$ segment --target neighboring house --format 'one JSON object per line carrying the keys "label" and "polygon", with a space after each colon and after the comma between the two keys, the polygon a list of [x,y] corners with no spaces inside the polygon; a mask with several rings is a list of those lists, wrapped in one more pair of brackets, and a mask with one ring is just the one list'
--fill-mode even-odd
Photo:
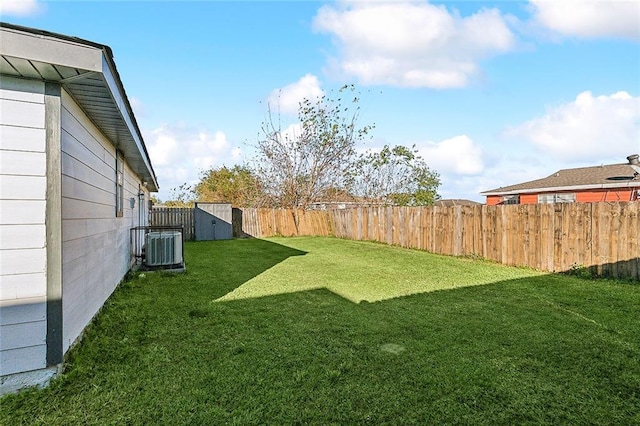
{"label": "neighboring house", "polygon": [[482,192],[486,197],[486,205],[511,204],[527,204],[565,202],[600,202],[635,201],[640,200],[640,176],[632,166],[640,167],[640,163],[638,153],[627,157],[627,163],[569,169],[561,170],[545,178]]}
{"label": "neighboring house", "polygon": [[84,40],[29,28],[0,23],[0,384],[0,393],[12,392],[27,386],[45,384],[58,371],[64,356],[131,267],[130,228],[147,224],[149,193],[158,191],[157,181],[139,129],[119,76],[109,47]]}
{"label": "neighboring house", "polygon": [[345,209],[356,208],[365,206],[369,206],[369,204],[363,204],[362,202],[348,201],[320,201],[318,202],[310,203],[308,207],[309,210],[322,210]]}
{"label": "neighboring house", "polygon": [[437,206],[443,207],[460,206],[469,206],[480,205],[481,203],[466,199],[442,199],[435,201],[434,205]]}

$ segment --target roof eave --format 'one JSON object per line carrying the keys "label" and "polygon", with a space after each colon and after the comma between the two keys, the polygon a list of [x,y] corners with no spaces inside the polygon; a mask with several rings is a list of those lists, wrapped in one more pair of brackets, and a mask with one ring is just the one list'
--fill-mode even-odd
{"label": "roof eave", "polygon": [[9,74],[17,77],[57,82],[65,88],[104,134],[117,133],[116,128],[106,129],[107,124],[91,114],[88,102],[80,96],[74,96],[74,85],[97,74],[101,76],[100,80],[111,98],[108,108],[125,126],[127,135],[121,139],[108,138],[115,146],[123,151],[132,168],[146,183],[150,192],[158,192],[158,183],[146,147],[112,57],[111,50],[108,46],[68,36],[0,22],[2,33],[2,43],[0,43],[0,54],[3,56],[82,71],[79,75],[70,78],[32,75]]}
{"label": "roof eave", "polygon": [[133,144],[135,148],[135,152],[139,153],[139,158],[143,163],[147,173],[145,177],[147,182],[147,188],[152,192],[158,192],[158,183],[145,145],[124,89],[115,68],[115,64],[110,56],[106,54],[107,52],[103,51],[103,75],[111,93],[114,98],[114,102],[123,119],[130,131],[131,140],[125,140],[124,143]]}
{"label": "roof eave", "polygon": [[541,193],[549,192],[572,191],[577,191],[599,189],[611,189],[640,188],[640,181],[634,180],[635,181],[630,181],[625,185],[621,185],[620,183],[604,184],[575,185],[571,186],[545,187],[515,190],[499,191],[491,191],[481,192],[482,195],[487,196],[496,196],[522,194]]}

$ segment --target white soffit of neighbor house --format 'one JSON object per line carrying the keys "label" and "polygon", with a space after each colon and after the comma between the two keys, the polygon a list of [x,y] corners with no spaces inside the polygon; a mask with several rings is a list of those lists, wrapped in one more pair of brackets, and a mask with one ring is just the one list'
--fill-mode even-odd
{"label": "white soffit of neighbor house", "polygon": [[148,183],[149,190],[153,192],[158,190],[157,180],[137,124],[111,56],[111,51],[108,46],[70,37],[29,28],[0,23],[0,74],[15,77],[60,83],[80,105],[95,124],[123,153],[132,169]]}

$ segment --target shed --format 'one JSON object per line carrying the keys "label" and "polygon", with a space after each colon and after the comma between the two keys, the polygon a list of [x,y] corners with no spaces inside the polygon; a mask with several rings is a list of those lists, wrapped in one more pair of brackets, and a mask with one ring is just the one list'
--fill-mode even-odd
{"label": "shed", "polygon": [[233,237],[232,220],[232,205],[228,203],[217,203],[197,202],[195,204],[194,215],[195,241],[220,240],[230,239]]}
{"label": "shed", "polygon": [[59,370],[65,354],[80,337],[84,329],[131,268],[130,227],[148,224],[148,195],[158,189],[156,176],[109,47],[98,43],[26,27],[0,23],[0,242],[0,393],[12,392],[28,386],[46,384]]}

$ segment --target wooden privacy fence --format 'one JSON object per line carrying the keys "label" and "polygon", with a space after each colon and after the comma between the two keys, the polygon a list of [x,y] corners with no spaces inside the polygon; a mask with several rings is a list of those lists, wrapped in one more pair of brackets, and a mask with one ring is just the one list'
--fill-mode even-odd
{"label": "wooden privacy fence", "polygon": [[171,226],[182,225],[184,228],[184,240],[192,240],[195,238],[194,215],[194,208],[182,208],[160,207],[154,206],[151,211],[150,220],[152,226]]}
{"label": "wooden privacy fence", "polygon": [[571,203],[493,206],[415,207],[380,207],[319,211],[297,211],[297,228],[293,211],[272,209],[234,209],[234,235],[258,237],[308,235],[333,236],[356,240],[370,240],[447,255],[476,256],[514,266],[525,266],[552,272],[567,271],[577,266],[588,266],[592,273],[601,276],[640,279],[640,202],[622,203]]}

